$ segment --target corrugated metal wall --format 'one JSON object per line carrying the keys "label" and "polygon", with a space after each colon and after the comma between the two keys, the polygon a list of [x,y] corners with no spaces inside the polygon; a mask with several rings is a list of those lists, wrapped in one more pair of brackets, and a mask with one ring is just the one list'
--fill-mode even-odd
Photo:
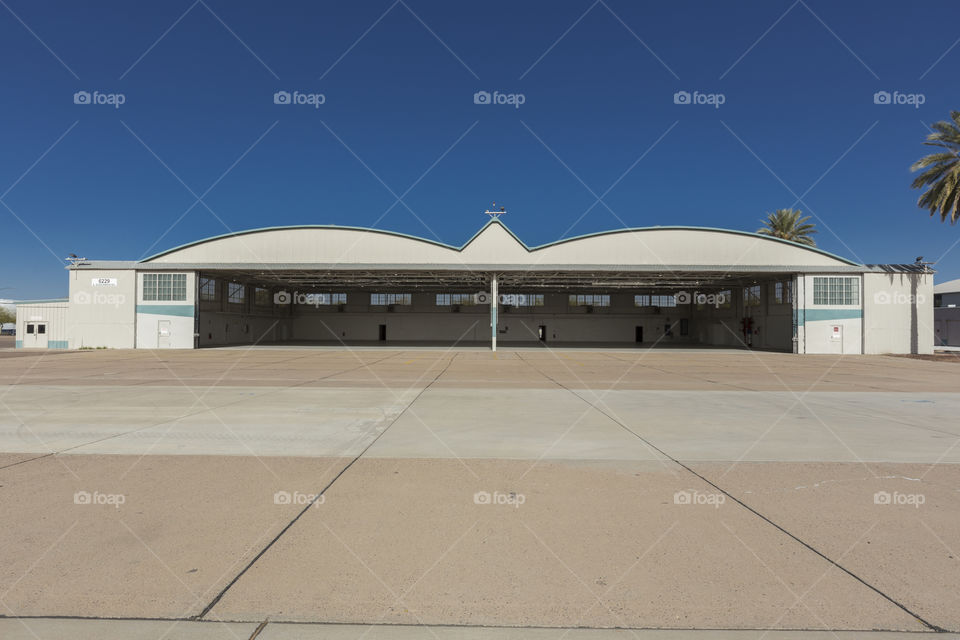
{"label": "corrugated metal wall", "polygon": [[36,325],[33,334],[27,334],[27,324],[45,323],[47,348],[53,348],[64,349],[68,348],[68,301],[52,301],[50,302],[34,302],[18,304],[17,309],[16,348],[32,348],[37,346]]}

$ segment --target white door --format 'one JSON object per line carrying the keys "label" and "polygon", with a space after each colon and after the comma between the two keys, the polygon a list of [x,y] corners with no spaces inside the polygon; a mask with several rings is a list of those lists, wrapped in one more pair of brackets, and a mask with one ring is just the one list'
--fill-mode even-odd
{"label": "white door", "polygon": [[158,320],[158,331],[157,348],[170,348],[171,344],[171,337],[170,320]]}
{"label": "white door", "polygon": [[23,343],[23,348],[48,348],[48,342],[47,323],[34,321],[26,323],[26,331]]}
{"label": "white door", "polygon": [[843,348],[843,325],[830,325],[829,329],[828,346],[827,353],[836,353],[840,354],[844,353]]}

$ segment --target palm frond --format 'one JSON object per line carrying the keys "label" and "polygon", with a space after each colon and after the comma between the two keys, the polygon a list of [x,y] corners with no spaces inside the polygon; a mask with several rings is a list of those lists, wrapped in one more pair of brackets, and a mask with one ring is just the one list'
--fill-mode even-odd
{"label": "palm frond", "polygon": [[801,210],[785,209],[779,209],[767,215],[765,226],[758,229],[756,233],[811,246],[815,246],[815,241],[811,236],[816,233],[813,224],[807,223],[811,216],[802,216]]}
{"label": "palm frond", "polygon": [[953,225],[960,220],[960,111],[954,110],[950,112],[950,121],[944,120],[931,124],[931,132],[923,144],[940,148],[946,150],[925,156],[911,165],[911,172],[923,171],[911,182],[911,188],[928,189],[918,198],[918,207],[929,210],[931,217],[940,212],[941,221],[949,220]]}

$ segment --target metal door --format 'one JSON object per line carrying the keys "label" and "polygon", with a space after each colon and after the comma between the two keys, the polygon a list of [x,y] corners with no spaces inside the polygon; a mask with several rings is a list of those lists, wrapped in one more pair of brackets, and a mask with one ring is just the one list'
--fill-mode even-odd
{"label": "metal door", "polygon": [[827,353],[836,353],[840,354],[844,353],[843,346],[843,325],[831,325],[829,328],[829,335]]}
{"label": "metal door", "polygon": [[170,348],[171,344],[171,335],[170,320],[158,320],[158,329],[157,348]]}
{"label": "metal door", "polygon": [[48,348],[48,326],[46,322],[39,322],[33,321],[26,324],[26,332],[23,343],[23,348]]}

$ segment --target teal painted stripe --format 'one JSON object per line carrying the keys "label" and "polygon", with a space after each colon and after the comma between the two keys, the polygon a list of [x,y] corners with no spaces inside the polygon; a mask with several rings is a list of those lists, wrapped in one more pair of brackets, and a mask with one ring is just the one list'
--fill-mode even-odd
{"label": "teal painted stripe", "polygon": [[[48,348],[53,349],[68,349],[68,341],[64,340],[48,340]],[[15,348],[23,348],[23,340],[15,340]]]}
{"label": "teal painted stripe", "polygon": [[808,322],[838,320],[849,319],[857,319],[862,317],[862,309],[828,309],[810,309],[800,310],[802,320],[804,323]]}
{"label": "teal painted stripe", "polygon": [[194,305],[137,305],[136,308],[137,313],[160,315],[165,315],[185,317],[194,317]]}

